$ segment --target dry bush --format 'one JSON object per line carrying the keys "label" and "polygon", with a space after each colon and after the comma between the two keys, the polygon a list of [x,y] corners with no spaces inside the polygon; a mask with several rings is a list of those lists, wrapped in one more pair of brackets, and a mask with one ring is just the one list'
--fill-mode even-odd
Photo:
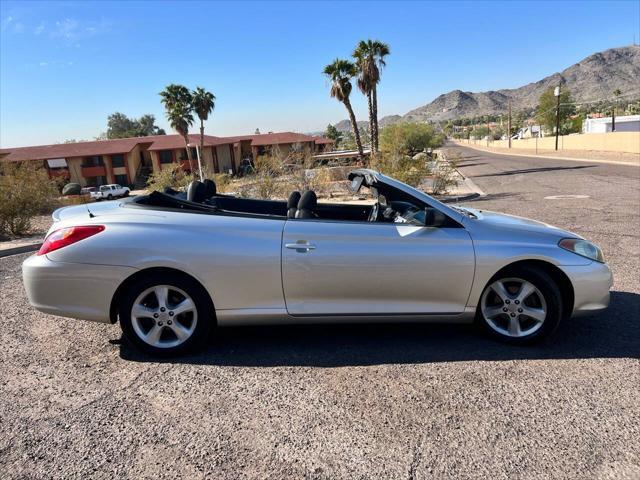
{"label": "dry bush", "polygon": [[457,185],[457,174],[455,168],[447,162],[439,162],[437,168],[434,169],[432,188],[430,193],[433,195],[440,195],[445,194],[449,191],[450,187]]}
{"label": "dry bush", "polygon": [[393,154],[382,154],[372,159],[371,168],[378,170],[382,173],[414,187],[417,187],[425,177],[431,174],[430,170],[425,161],[416,160],[406,155],[398,153]]}
{"label": "dry bush", "polygon": [[163,192],[167,186],[174,189],[181,189],[186,187],[194,178],[194,176],[185,172],[179,164],[174,164],[166,165],[165,163],[160,171],[153,173],[149,178],[147,184],[147,189],[150,191],[158,191]]}
{"label": "dry bush", "polygon": [[263,175],[278,176],[282,174],[283,170],[283,161],[276,156],[270,155],[262,155],[257,157],[254,161],[254,174],[259,175]]}
{"label": "dry bush", "polygon": [[51,207],[52,201],[58,194],[56,183],[50,180],[45,169],[27,162],[21,164],[11,163],[0,164],[0,234],[9,234],[17,236],[27,234],[30,228],[32,218]]}

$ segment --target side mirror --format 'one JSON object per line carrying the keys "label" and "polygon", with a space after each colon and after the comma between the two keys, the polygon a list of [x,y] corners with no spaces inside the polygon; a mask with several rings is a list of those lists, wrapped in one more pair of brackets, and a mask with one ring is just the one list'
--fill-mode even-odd
{"label": "side mirror", "polygon": [[440,227],[446,223],[446,217],[443,213],[436,209],[431,207],[426,207],[425,212],[425,227]]}

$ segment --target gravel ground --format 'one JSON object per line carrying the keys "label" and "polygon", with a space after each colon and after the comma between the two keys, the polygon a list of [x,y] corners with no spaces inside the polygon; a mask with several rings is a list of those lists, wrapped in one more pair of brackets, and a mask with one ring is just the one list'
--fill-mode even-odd
{"label": "gravel ground", "polygon": [[[574,230],[601,244],[613,269],[615,282],[611,308],[602,315],[565,322],[552,342],[529,348],[515,348],[492,342],[466,326],[402,325],[236,328],[221,329],[202,354],[166,362],[149,361],[120,340],[120,328],[41,315],[26,304],[19,267],[26,254],[0,260],[0,478],[309,478],[326,479],[381,478],[537,478],[640,479],[640,361],[640,208],[639,174],[637,168],[509,157],[462,149],[461,169],[489,195],[473,205],[533,217]],[[571,201],[544,200],[545,195],[586,194],[591,198]]]}

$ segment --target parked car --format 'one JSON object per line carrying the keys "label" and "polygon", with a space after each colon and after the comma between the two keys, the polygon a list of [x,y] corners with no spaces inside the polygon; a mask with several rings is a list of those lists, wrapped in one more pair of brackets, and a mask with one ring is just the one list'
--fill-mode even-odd
{"label": "parked car", "polygon": [[526,344],[549,336],[563,319],[597,312],[608,306],[612,276],[600,249],[579,235],[529,219],[470,208],[446,205],[418,190],[372,170],[358,169],[349,174],[353,193],[368,190],[374,200],[371,205],[318,203],[314,191],[292,192],[287,202],[249,199],[218,195],[213,181],[193,182],[186,192],[159,193],[93,206],[89,215],[86,206],[66,207],[53,212],[54,223],[38,253],[23,263],[23,276],[30,303],[42,312],[100,322],[119,322],[124,334],[141,349],[156,354],[184,352],[202,344],[212,326],[291,323],[439,321],[457,323],[477,321],[487,332],[509,343]]}
{"label": "parked car", "polygon": [[82,187],[80,193],[84,195],[87,194],[91,194],[92,192],[96,192],[96,187],[91,186],[89,187]]}
{"label": "parked car", "polygon": [[98,200],[107,199],[105,200],[110,200],[121,197],[127,197],[130,193],[130,189],[127,187],[123,187],[117,184],[111,184],[100,186],[97,190],[90,192],[91,198]]}

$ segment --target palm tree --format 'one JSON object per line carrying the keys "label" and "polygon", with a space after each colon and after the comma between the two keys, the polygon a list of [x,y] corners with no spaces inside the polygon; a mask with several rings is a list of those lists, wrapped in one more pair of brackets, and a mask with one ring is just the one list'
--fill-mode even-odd
{"label": "palm tree", "polygon": [[202,155],[204,143],[204,121],[208,120],[209,114],[214,110],[216,98],[212,93],[207,91],[201,87],[197,87],[192,93],[192,105],[195,112],[200,120],[200,155]]}
{"label": "palm tree", "polygon": [[616,127],[615,126],[615,119],[616,111],[618,104],[618,100],[621,95],[622,95],[622,91],[618,88],[616,88],[613,92],[613,94],[615,98],[615,102],[613,107],[612,118],[612,131],[615,131]]}
{"label": "palm tree", "polygon": [[160,93],[161,101],[165,105],[166,116],[172,128],[184,138],[187,157],[191,171],[194,172],[189,142],[188,133],[189,127],[193,125],[194,121],[193,116],[192,95],[188,88],[182,85],[174,84],[170,84]]}
{"label": "palm tree", "polygon": [[366,95],[368,100],[371,140],[373,152],[377,152],[379,143],[378,121],[377,110],[377,85],[380,81],[380,69],[386,65],[385,61],[385,57],[391,53],[388,45],[382,42],[375,40],[368,40],[359,42],[353,54],[358,70],[358,77],[357,84],[362,93]]}
{"label": "palm tree", "polygon": [[350,102],[350,94],[352,90],[351,78],[357,75],[357,68],[353,63],[342,59],[335,59],[332,63],[327,65],[324,69],[323,73],[327,76],[332,83],[331,85],[330,96],[344,104],[348,112],[354,136],[358,150],[359,160],[364,160],[364,155],[359,131],[355,115]]}

